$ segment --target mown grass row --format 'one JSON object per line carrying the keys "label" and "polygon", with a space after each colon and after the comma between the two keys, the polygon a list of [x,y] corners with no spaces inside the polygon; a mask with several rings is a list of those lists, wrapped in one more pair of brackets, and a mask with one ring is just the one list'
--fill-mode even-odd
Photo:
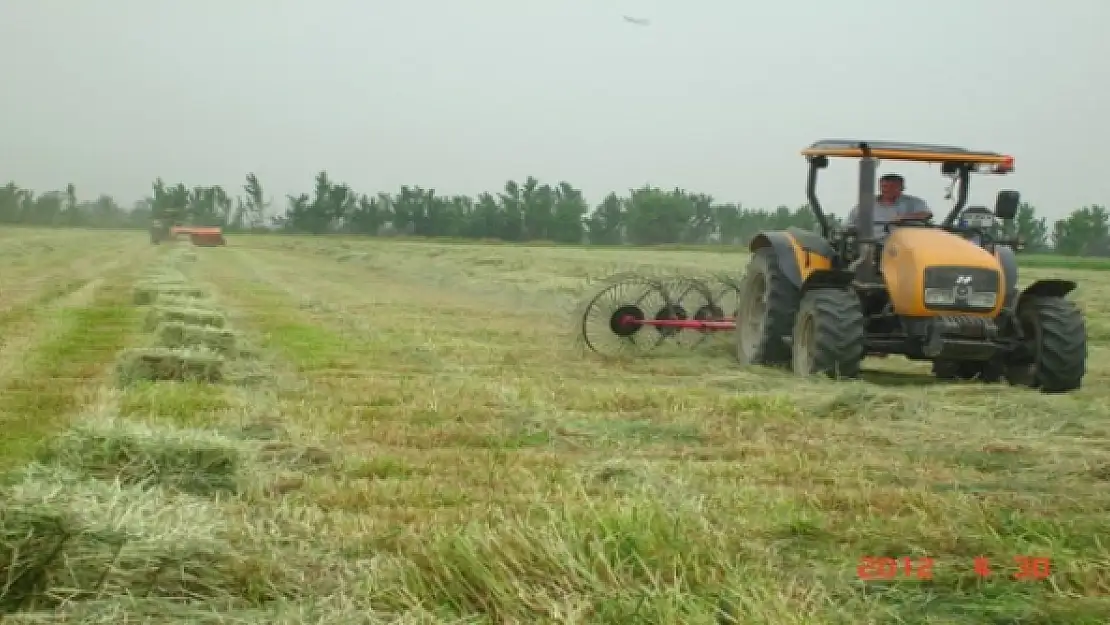
{"label": "mown grass row", "polygon": [[65,423],[65,418],[82,400],[82,395],[103,373],[113,353],[127,345],[137,321],[134,312],[127,307],[126,276],[114,275],[99,280],[74,279],[47,289],[35,298],[33,303],[8,309],[0,317],[0,329],[5,335],[1,342],[6,360],[19,360],[11,374],[0,380],[0,420],[5,434],[0,439],[0,470],[17,466],[33,455],[43,437]]}
{"label": "mown grass row", "polygon": [[[277,439],[276,429],[240,423],[250,406],[227,398],[237,391],[235,361],[255,359],[227,326],[212,297],[186,283],[170,265],[143,280],[134,295],[147,309],[150,346],[120,350],[114,384],[106,384],[63,433],[50,439],[25,468],[10,475],[0,506],[0,617],[7,622],[48,622],[116,623],[150,619],[224,622],[215,612],[232,612],[252,622],[281,622],[255,612],[285,601],[303,599],[310,590],[302,576],[313,565],[252,520],[252,509],[300,484],[288,471],[311,462],[312,454]],[[183,423],[201,418],[196,412],[207,412],[208,426]],[[208,403],[203,407],[181,399],[203,397]]]}

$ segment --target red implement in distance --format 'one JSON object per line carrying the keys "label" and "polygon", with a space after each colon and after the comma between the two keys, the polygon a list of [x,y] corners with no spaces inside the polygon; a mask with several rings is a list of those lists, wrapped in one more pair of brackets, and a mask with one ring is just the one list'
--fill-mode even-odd
{"label": "red implement in distance", "polygon": [[192,244],[196,246],[209,247],[226,245],[226,240],[220,227],[207,227],[177,226],[172,229],[172,235],[184,234],[188,235]]}

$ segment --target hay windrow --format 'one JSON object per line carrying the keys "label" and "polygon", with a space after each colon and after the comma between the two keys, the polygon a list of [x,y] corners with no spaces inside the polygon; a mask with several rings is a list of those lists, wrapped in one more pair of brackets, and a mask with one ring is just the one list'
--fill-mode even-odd
{"label": "hay windrow", "polygon": [[191,294],[171,293],[159,293],[154,303],[155,305],[168,308],[193,308],[212,309],[211,302],[201,296]]}
{"label": "hay windrow", "polygon": [[124,351],[117,362],[117,383],[124,387],[139,380],[156,381],[167,380],[217,382],[223,379],[224,358],[214,351],[197,348],[136,348]]}
{"label": "hay windrow", "polygon": [[156,270],[145,273],[142,277],[143,282],[153,283],[174,284],[182,285],[186,283],[185,275],[171,267],[167,266]]}
{"label": "hay windrow", "polygon": [[208,501],[155,489],[132,488],[105,481],[85,480],[62,470],[35,465],[26,470],[23,481],[10,489],[0,503],[0,579],[9,580],[0,590],[0,612],[40,610],[69,602],[115,596],[162,598],[175,601],[207,600],[233,606],[257,606],[277,598],[298,593],[282,572],[279,558],[270,556],[261,545],[245,545],[229,539],[233,534],[220,510]]}
{"label": "hay windrow", "polygon": [[237,333],[227,328],[219,328],[208,326],[193,325],[182,322],[166,322],[157,326],[155,333],[161,346],[169,348],[190,347],[202,347],[226,355],[235,354],[237,345]]}
{"label": "hay windrow", "polygon": [[196,307],[174,307],[154,306],[148,312],[145,324],[146,330],[153,331],[160,323],[171,322],[179,322],[194,325],[222,328],[226,325],[226,320],[223,314],[218,311]]}
{"label": "hay windrow", "polygon": [[183,280],[171,279],[161,279],[157,280],[147,280],[139,283],[135,286],[133,300],[135,304],[140,305],[153,304],[161,295],[197,298],[204,296],[204,291],[199,288],[186,285]]}
{"label": "hay windrow", "polygon": [[89,477],[117,481],[126,486],[155,486],[174,489],[196,495],[206,495],[239,491],[244,465],[253,457],[249,445],[207,430],[160,427],[115,417],[90,417],[79,421],[67,431],[52,441],[43,460]]}

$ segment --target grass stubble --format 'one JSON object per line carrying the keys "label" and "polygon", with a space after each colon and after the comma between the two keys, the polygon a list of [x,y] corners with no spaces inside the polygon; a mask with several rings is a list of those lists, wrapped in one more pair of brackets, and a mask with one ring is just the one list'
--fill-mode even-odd
{"label": "grass stubble", "polygon": [[[784,373],[735,367],[723,343],[635,361],[601,363],[566,349],[565,317],[592,278],[619,271],[741,269],[742,257],[699,251],[627,251],[237,237],[224,249],[159,248],[159,265],[122,298],[132,337],[116,337],[116,351],[100,354],[103,384],[65,411],[27,467],[12,469],[0,516],[0,608],[15,622],[376,623],[1102,623],[1110,612],[1107,504],[1110,500],[1110,424],[1106,421],[1110,277],[1097,271],[1066,270],[1082,284],[1076,296],[1089,314],[1092,343],[1087,385],[1073,396],[1048,396],[1004,386],[933,384],[921,367],[895,358],[871,362],[864,382],[800,381]],[[198,352],[221,361],[221,376],[158,376],[126,368],[131,348],[187,362]],[[933,579],[859,580],[855,569],[863,556],[934,558]],[[1051,556],[1052,576],[1044,581],[1014,581],[1014,555]],[[971,567],[977,555],[989,558],[995,574],[982,580]],[[1061,270],[1034,268],[1022,282]]]}

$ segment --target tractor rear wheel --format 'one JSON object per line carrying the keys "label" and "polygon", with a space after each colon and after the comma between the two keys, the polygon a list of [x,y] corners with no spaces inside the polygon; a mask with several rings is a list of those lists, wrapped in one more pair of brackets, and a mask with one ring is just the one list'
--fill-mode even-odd
{"label": "tractor rear wheel", "polygon": [[1036,388],[1046,393],[1060,393],[1078,389],[1086,372],[1087,338],[1084,319],[1080,310],[1071,301],[1055,296],[1031,296],[1019,304],[1017,319],[1023,334],[1023,345],[1027,362],[1007,364],[1005,375],[1010,384]]}
{"label": "tractor rear wheel", "polygon": [[865,355],[866,323],[858,295],[847,289],[821,289],[807,292],[802,298],[794,326],[792,346],[794,372],[803,376],[822,374],[832,378],[854,378],[859,376],[862,362]]}
{"label": "tractor rear wheel", "polygon": [[765,247],[756,250],[752,256],[739,289],[735,336],[737,360],[744,365],[789,366],[791,358],[791,348],[783,339],[791,333],[800,298],[799,290],[786,276],[772,248]]}

